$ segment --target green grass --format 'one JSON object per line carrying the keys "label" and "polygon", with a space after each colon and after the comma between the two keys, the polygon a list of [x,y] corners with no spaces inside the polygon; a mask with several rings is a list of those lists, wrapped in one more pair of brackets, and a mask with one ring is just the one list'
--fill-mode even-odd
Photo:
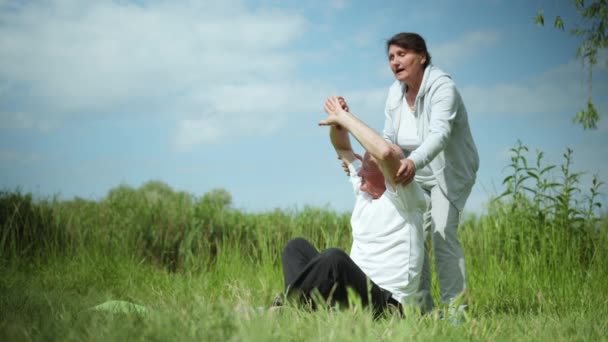
{"label": "green grass", "polygon": [[[571,173],[569,154],[562,175],[551,178],[539,161],[533,169],[527,166],[520,146],[514,150],[513,175],[504,181],[508,189],[500,199],[489,203],[487,215],[467,217],[459,230],[467,265],[467,319],[459,325],[440,319],[439,310],[423,316],[410,312],[405,319],[389,316],[374,322],[369,312],[355,306],[344,310],[311,312],[288,307],[277,312],[267,310],[267,306],[283,287],[280,253],[288,239],[303,235],[320,248],[339,247],[348,250],[351,243],[348,213],[337,213],[316,208],[248,214],[232,209],[230,193],[216,189],[199,198],[183,192],[176,192],[161,182],[150,182],[137,189],[121,186],[114,189],[101,201],[44,199],[39,201],[17,191],[0,193],[0,341],[59,340],[63,341],[152,340],[287,340],[462,340],[535,341],[608,340],[608,298],[606,294],[608,255],[608,219],[595,211],[602,182],[595,181],[593,189],[585,193],[578,188],[578,173]],[[99,311],[90,309],[111,300],[125,301],[146,307],[146,314]],[[434,278],[433,297],[439,298],[437,283]]]}
{"label": "green grass", "polygon": [[[497,279],[489,274],[473,276],[475,270],[471,270],[472,294],[474,304],[476,296],[495,296],[494,302],[502,304],[473,309],[465,323],[455,326],[433,314],[422,317],[413,314],[404,319],[390,317],[374,322],[366,311],[310,312],[288,308],[276,313],[257,309],[267,305],[281,285],[280,270],[270,267],[260,267],[254,263],[240,263],[237,256],[218,261],[219,266],[200,273],[172,273],[154,266],[140,264],[128,258],[94,256],[77,258],[56,258],[26,265],[4,265],[2,269],[0,339],[7,341],[36,340],[229,340],[423,340],[448,338],[452,340],[606,340],[607,325],[605,296],[599,292],[593,295],[586,291],[565,294],[568,308],[564,310],[544,310],[542,305],[531,305],[527,310],[516,305],[509,309],[510,298],[501,297],[479,279]],[[146,315],[100,312],[88,310],[98,304],[117,298],[145,306],[150,312]],[[561,301],[548,295],[547,301]],[[524,287],[521,292],[525,297],[527,291]]]}

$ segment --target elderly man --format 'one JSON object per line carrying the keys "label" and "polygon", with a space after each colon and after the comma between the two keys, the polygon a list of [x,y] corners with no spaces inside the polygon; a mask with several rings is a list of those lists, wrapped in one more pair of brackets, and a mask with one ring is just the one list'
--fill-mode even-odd
{"label": "elderly man", "polygon": [[[350,256],[340,249],[332,248],[319,252],[306,239],[298,238],[290,241],[284,249],[282,257],[285,285],[285,294],[298,296],[314,306],[313,293],[318,292],[329,305],[348,306],[347,289],[351,288],[358,294],[364,307],[371,304],[374,315],[381,314],[390,303],[396,306],[419,303],[418,292],[424,254],[422,216],[426,206],[421,188],[414,181],[406,186],[396,184],[395,177],[403,155],[400,147],[388,143],[377,133],[349,112],[343,99],[335,96],[326,99],[325,110],[328,115],[319,125],[330,126],[330,140],[338,156],[348,167],[356,201],[351,218],[353,241]],[[349,138],[349,132],[367,151],[361,161],[352,150]],[[274,305],[280,305],[282,295],[275,300]]]}

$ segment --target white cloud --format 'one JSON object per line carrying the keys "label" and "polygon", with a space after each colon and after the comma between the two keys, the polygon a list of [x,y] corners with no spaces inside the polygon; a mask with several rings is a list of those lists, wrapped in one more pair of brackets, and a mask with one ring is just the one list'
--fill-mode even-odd
{"label": "white cloud", "polygon": [[380,132],[383,128],[384,120],[384,108],[388,91],[388,87],[382,88],[373,88],[367,89],[346,91],[343,95],[348,102],[350,111],[357,115],[360,119],[371,127]]}
{"label": "white cloud", "polygon": [[33,153],[27,153],[23,154],[13,150],[2,149],[0,152],[0,162],[5,163],[10,163],[29,164],[37,162],[43,159],[39,154]]}
{"label": "white cloud", "polygon": [[326,86],[319,84],[304,84],[287,81],[279,81],[260,84],[226,84],[212,88],[207,91],[192,93],[187,97],[182,98],[182,102],[178,106],[182,112],[189,115],[179,121],[174,140],[175,147],[180,150],[186,150],[197,144],[207,142],[213,142],[223,137],[245,136],[258,135],[264,135],[274,131],[283,125],[291,116],[301,113],[315,113],[322,112],[322,104],[325,97],[331,93]]}
{"label": "white cloud", "polygon": [[362,48],[370,46],[372,42],[376,37],[377,33],[372,31],[374,30],[373,29],[368,27],[355,33],[352,39],[354,44],[360,48]]}
{"label": "white cloud", "polygon": [[495,46],[499,40],[499,35],[497,32],[490,30],[486,30],[482,31],[477,31],[468,33],[446,43],[435,46],[429,46],[429,50],[431,54],[434,64],[443,66],[449,68],[462,63],[478,54],[480,50],[486,49]]}
{"label": "white cloud", "polygon": [[569,97],[563,96],[564,92],[563,88],[556,84],[507,84],[503,83],[494,85],[489,87],[477,86],[471,86],[463,87],[462,92],[464,98],[469,112],[475,115],[504,114],[514,114],[547,113],[562,112],[566,110],[574,111],[579,104],[572,100],[584,98],[582,90],[577,91],[575,96]]}
{"label": "white cloud", "polygon": [[[469,112],[473,115],[519,114],[532,114],[569,113],[573,115],[585,105],[588,94],[588,86],[586,76],[586,71],[582,69],[580,62],[575,60],[552,69],[534,78],[516,83],[500,83],[489,86],[479,86],[473,85],[462,87],[462,94]],[[604,104],[601,94],[608,93],[608,82],[604,79],[594,80],[593,87],[595,103],[601,109]]]}
{"label": "white cloud", "polygon": [[331,7],[338,10],[341,10],[347,7],[348,7],[348,1],[346,0],[331,0],[330,3]]}
{"label": "white cloud", "polygon": [[170,115],[181,121],[176,129],[186,135],[176,139],[182,144],[199,141],[188,136],[187,126],[204,127],[210,137],[220,138],[225,130],[222,121],[205,122],[209,112],[230,113],[238,121],[251,121],[251,115],[264,112],[266,121],[279,120],[281,113],[276,111],[281,105],[267,99],[273,95],[273,88],[267,84],[280,84],[284,78],[297,70],[298,60],[289,50],[290,45],[307,27],[306,21],[300,16],[270,8],[249,9],[239,1],[208,2],[188,1],[157,1],[141,5],[122,1],[85,2],[69,0],[26,2],[9,10],[4,6],[0,7],[0,91],[0,110],[7,121],[3,126],[18,127],[47,127],[47,122],[58,122],[84,116],[102,116],[111,114],[150,115]]}
{"label": "white cloud", "polygon": [[0,129],[10,130],[17,129],[35,129],[43,132],[48,131],[54,127],[58,124],[52,119],[40,118],[34,118],[32,115],[20,112],[0,112]]}
{"label": "white cloud", "polygon": [[191,146],[207,142],[214,142],[223,134],[222,125],[215,120],[203,117],[196,119],[184,119],[178,122],[176,136],[174,140],[174,144],[176,148],[182,150],[189,149]]}

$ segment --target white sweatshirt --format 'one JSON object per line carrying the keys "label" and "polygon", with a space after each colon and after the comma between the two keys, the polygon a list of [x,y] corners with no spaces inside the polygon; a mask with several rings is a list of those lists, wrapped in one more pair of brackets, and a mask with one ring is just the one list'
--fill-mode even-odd
{"label": "white sweatshirt", "polygon": [[424,242],[422,221],[426,204],[422,190],[417,183],[413,182],[406,186],[400,185],[393,189],[387,182],[387,189],[380,198],[374,199],[368,194],[360,190],[361,178],[357,175],[361,165],[360,160],[356,160],[349,166],[350,172],[350,178],[356,198],[356,202],[352,213],[351,220],[353,242],[350,255],[353,260],[372,281],[384,289],[391,291],[394,299],[403,304],[416,304],[418,300],[418,292],[424,256]]}

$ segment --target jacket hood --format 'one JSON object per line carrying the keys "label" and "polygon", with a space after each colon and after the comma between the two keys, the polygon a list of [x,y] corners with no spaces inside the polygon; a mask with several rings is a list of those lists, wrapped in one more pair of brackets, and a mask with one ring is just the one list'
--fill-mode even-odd
{"label": "jacket hood", "polygon": [[420,97],[425,95],[427,91],[431,88],[434,83],[443,78],[451,79],[451,76],[440,69],[431,64],[425,68],[422,82],[417,96]]}

